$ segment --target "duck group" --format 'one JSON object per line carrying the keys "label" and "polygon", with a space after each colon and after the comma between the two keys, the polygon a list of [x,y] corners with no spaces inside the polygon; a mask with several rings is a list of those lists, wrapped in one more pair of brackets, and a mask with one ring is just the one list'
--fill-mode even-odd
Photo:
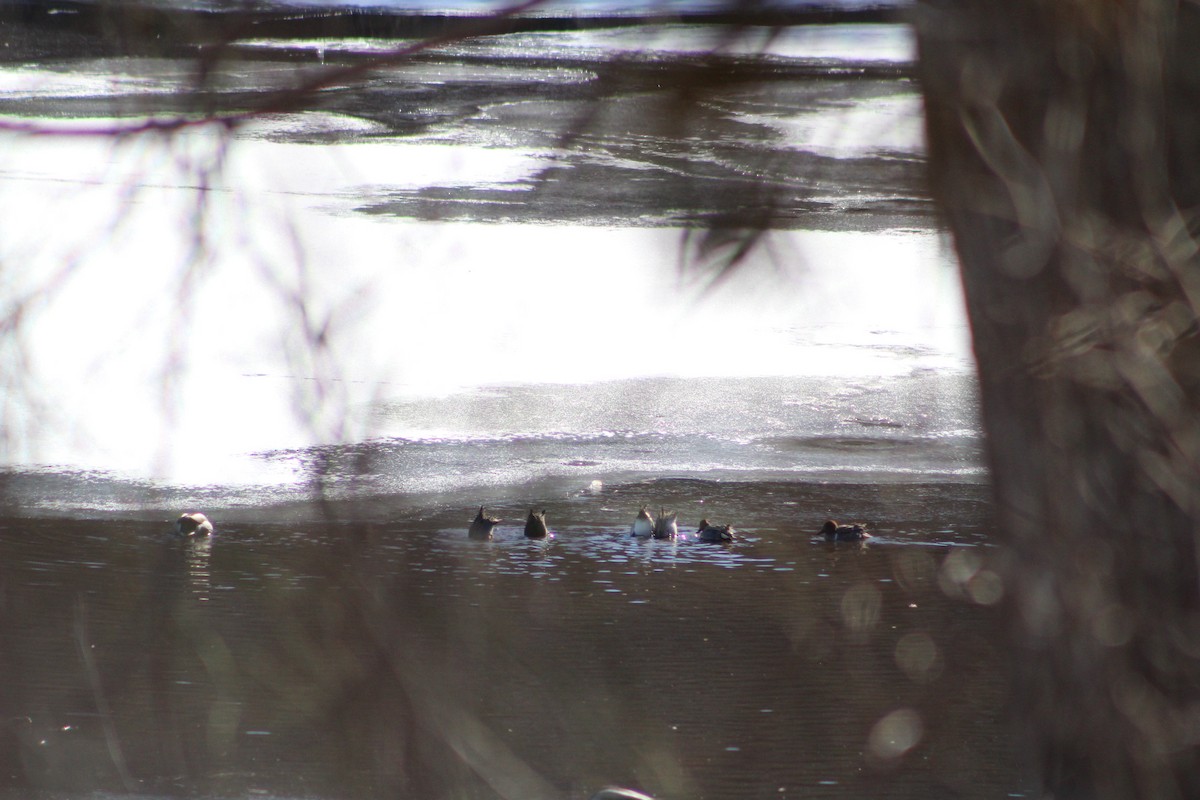
{"label": "duck group", "polygon": [[[643,505],[635,517],[629,533],[633,538],[662,540],[678,538],[679,534],[677,512],[668,512],[662,507],[656,516],[651,516],[648,505]],[[829,518],[817,533],[830,542],[862,541],[873,537],[862,524],[841,524]],[[197,512],[185,512],[174,522],[173,533],[180,537],[205,537],[214,533],[214,526],[204,513]],[[737,540],[738,534],[730,524],[716,525],[704,517],[697,526],[694,536],[699,541],[709,543],[730,543]],[[468,529],[468,538],[476,540],[491,540],[494,528],[503,520],[488,515],[485,506],[480,506]],[[524,535],[531,539],[545,539],[553,536],[548,526],[546,510],[537,511],[531,507],[524,526]]]}
{"label": "duck group", "polygon": [[[679,537],[678,512],[668,512],[661,506],[657,515],[652,515],[648,505],[643,505],[637,513],[630,528],[630,536],[639,539],[673,539]],[[861,541],[872,537],[863,524],[842,525],[833,520],[827,520],[819,530],[818,535],[824,536],[827,541],[836,542]],[[730,543],[737,540],[738,535],[731,524],[714,524],[704,517],[697,526],[694,535],[698,541],[710,543]],[[546,520],[547,511],[530,509],[524,528],[525,536],[532,539],[544,539],[551,535]],[[493,528],[502,520],[487,516],[485,508],[481,506],[474,520],[470,525],[468,534],[471,539],[491,539]]]}
{"label": "duck group", "polygon": [[670,539],[678,536],[677,514],[674,512],[668,513],[662,508],[656,517],[652,517],[648,510],[648,506],[643,505],[637,515],[631,528],[631,536],[638,538]]}

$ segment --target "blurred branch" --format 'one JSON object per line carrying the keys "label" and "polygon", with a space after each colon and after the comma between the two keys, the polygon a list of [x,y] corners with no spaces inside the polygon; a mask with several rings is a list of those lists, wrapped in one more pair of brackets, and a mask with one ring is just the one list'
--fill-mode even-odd
{"label": "blurred branch", "polygon": [[87,607],[82,597],[78,597],[75,604],[74,625],[74,637],[87,681],[90,688],[103,731],[108,753],[120,779],[128,792],[135,792],[138,786],[128,769],[112,712],[92,650],[94,646],[89,639],[88,626]]}

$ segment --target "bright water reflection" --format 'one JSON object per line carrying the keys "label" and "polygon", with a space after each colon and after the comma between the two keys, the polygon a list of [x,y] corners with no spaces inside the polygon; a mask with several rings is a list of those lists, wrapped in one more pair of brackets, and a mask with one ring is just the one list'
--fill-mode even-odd
{"label": "bright water reflection", "polygon": [[[319,110],[262,117],[229,133],[221,125],[119,139],[6,135],[0,165],[0,264],[20,264],[0,287],[0,314],[37,296],[23,317],[25,349],[0,351],[11,372],[28,376],[13,390],[1,454],[6,465],[105,472],[117,481],[262,488],[259,499],[272,501],[279,486],[298,491],[308,476],[303,459],[257,457],[317,445],[410,437],[391,416],[411,402],[516,385],[615,383],[650,378],[789,376],[854,381],[938,370],[967,375],[971,364],[958,282],[938,234],[926,229],[929,202],[919,194],[919,140],[881,134],[916,130],[920,112],[900,64],[911,55],[911,37],[903,26],[824,26],[780,32],[765,72],[749,54],[763,42],[756,31],[723,58],[724,83],[679,126],[669,125],[675,97],[660,73],[711,43],[713,29],[667,28],[520,34],[445,49],[416,64],[372,72],[362,88]],[[187,59],[83,57],[34,60],[0,68],[0,114],[10,121],[82,130],[177,112],[194,65]],[[708,274],[679,271],[685,224],[772,208],[776,224],[738,277],[711,287]],[[326,69],[295,42],[277,42],[296,62],[258,47],[237,51],[210,72],[215,97],[255,96],[295,80],[297,69]],[[645,47],[656,55],[622,74],[611,55]],[[63,507],[112,508],[104,485],[94,495],[63,498]],[[562,136],[586,119],[578,148],[565,152]],[[397,481],[399,491],[423,492],[429,483]],[[798,399],[814,406],[830,398],[819,390]],[[752,420],[763,405],[731,411]],[[450,469],[431,475],[436,485],[457,474]],[[203,217],[203,238],[185,235]]]}

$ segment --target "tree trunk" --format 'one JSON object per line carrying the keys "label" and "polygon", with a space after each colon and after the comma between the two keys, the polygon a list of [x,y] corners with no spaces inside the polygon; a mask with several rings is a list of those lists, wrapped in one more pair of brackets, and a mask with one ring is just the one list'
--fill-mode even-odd
{"label": "tree trunk", "polygon": [[1200,343],[1196,327],[1200,295],[1195,214],[1200,194],[1200,8],[1157,0],[950,0],[926,0],[915,9],[929,144],[931,187],[946,216],[959,256],[980,377],[982,410],[1006,556],[1004,570],[1019,693],[1042,764],[1045,789],[1056,798],[1200,797],[1200,603],[1196,538],[1200,513]]}

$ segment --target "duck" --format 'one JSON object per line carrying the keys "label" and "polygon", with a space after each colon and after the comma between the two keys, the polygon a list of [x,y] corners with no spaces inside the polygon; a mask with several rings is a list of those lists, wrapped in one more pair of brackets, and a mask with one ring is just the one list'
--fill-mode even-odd
{"label": "duck", "polygon": [[207,536],[213,534],[214,526],[202,512],[185,512],[174,522],[174,531],[176,535],[188,537],[195,536]]}
{"label": "duck", "polygon": [[677,522],[677,513],[673,512],[666,514],[664,510],[660,508],[660,512],[654,523],[653,534],[653,538],[658,539],[668,539],[676,537],[678,533]]}
{"label": "duck", "polygon": [[858,541],[872,538],[863,525],[859,524],[840,525],[834,520],[827,520],[819,531],[829,541]]}
{"label": "duck", "polygon": [[502,521],[498,518],[490,517],[486,515],[484,506],[480,506],[476,517],[470,525],[468,533],[469,538],[480,540],[487,540],[492,538],[492,529]]}
{"label": "duck", "polygon": [[652,535],[655,527],[655,523],[648,511],[648,506],[643,505],[636,517],[631,529],[631,535],[640,538],[646,538]]}
{"label": "duck", "polygon": [[706,519],[702,519],[697,528],[696,536],[699,540],[705,542],[731,542],[735,540],[734,531],[731,525],[727,524],[718,526],[712,524]]}
{"label": "duck", "polygon": [[533,539],[541,539],[546,538],[549,532],[546,522],[546,511],[542,509],[541,513],[537,513],[531,508],[526,522],[524,532],[526,537]]}

